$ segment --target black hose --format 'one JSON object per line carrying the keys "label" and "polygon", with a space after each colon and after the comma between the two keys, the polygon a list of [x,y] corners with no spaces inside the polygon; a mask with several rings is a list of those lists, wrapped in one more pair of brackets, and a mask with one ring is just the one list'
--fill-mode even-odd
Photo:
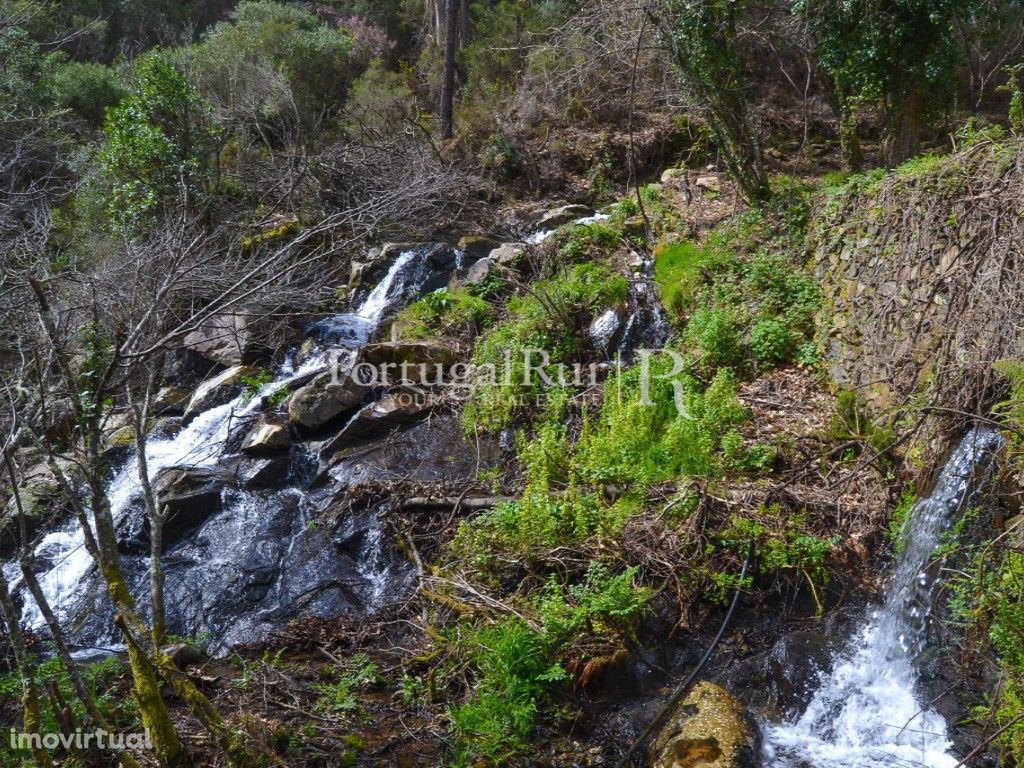
{"label": "black hose", "polygon": [[687,692],[714,653],[730,623],[738,603],[748,569],[754,557],[756,549],[754,541],[750,541],[746,557],[743,564],[738,584],[729,608],[714,639],[696,666],[687,677],[672,693],[668,700],[626,753],[620,764],[620,768],[632,768],[632,760],[637,751],[641,748],[654,730],[659,727],[665,716]]}

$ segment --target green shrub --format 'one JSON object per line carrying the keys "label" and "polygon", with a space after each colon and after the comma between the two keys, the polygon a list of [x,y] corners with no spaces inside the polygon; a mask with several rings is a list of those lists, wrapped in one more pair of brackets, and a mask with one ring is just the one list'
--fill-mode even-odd
{"label": "green shrub", "polygon": [[769,319],[763,319],[756,322],[751,330],[749,343],[750,351],[759,364],[763,367],[768,368],[785,363],[790,361],[794,352],[796,338],[780,321]]}
{"label": "green shrub", "polygon": [[106,109],[118,103],[125,94],[125,90],[115,72],[109,67],[97,63],[72,61],[58,65],[46,81],[45,85],[55,106],[68,109],[93,126],[98,127],[102,125]]}
{"label": "green shrub", "polygon": [[565,227],[558,233],[559,249],[558,253],[562,262],[575,262],[580,261],[587,257],[599,257],[618,246],[621,241],[622,235],[618,229],[609,223],[599,221],[589,224],[576,224]]}
{"label": "green shrub", "polygon": [[728,309],[713,306],[700,308],[695,311],[686,328],[686,338],[698,350],[703,364],[712,367],[738,366],[743,362],[742,331],[734,314]]}
{"label": "green shrub", "polygon": [[261,0],[246,0],[235,7],[228,20],[217,24],[185,55],[201,93],[234,119],[245,120],[252,116],[262,119],[278,116],[288,117],[292,96],[302,118],[309,121],[318,120],[325,111],[331,113],[344,103],[348,86],[365,66],[367,60],[356,61],[352,38],[345,30],[328,25],[298,5]]}
{"label": "green shrub", "polygon": [[216,131],[211,121],[210,108],[184,77],[160,51],[154,51],[141,57],[134,62],[134,81],[131,93],[105,112],[104,133],[99,155],[105,183],[109,189],[106,199],[106,211],[112,227],[119,232],[135,232],[166,204],[177,203],[183,196],[195,204],[207,190],[211,174]]}
{"label": "green shrub", "polygon": [[366,134],[370,137],[404,132],[418,116],[418,107],[406,74],[389,71],[380,59],[374,59],[366,70],[351,86],[345,108],[345,124],[349,133],[355,136]]}
{"label": "green shrub", "polygon": [[477,765],[481,759],[487,764],[493,765],[524,747],[535,722],[539,703],[546,698],[551,684],[566,679],[564,668],[549,658],[551,651],[548,641],[519,618],[509,618],[493,626],[480,629],[463,627],[464,635],[460,643],[477,675],[471,698],[466,703],[451,709],[449,713],[457,733],[456,765]]}
{"label": "green shrub", "polygon": [[393,334],[398,338],[408,340],[455,337],[477,333],[491,321],[493,314],[491,307],[481,298],[463,288],[452,290],[443,288],[432,292],[410,305],[397,316],[393,324]]}
{"label": "green shrub", "polygon": [[707,246],[701,246],[689,240],[682,240],[660,245],[655,251],[654,278],[664,305],[674,317],[679,317],[688,313],[692,308],[697,297],[697,292],[704,271],[717,269],[722,265],[727,257],[724,253]]}
{"label": "green shrub", "polygon": [[[579,264],[570,268],[564,275],[535,283],[527,295],[510,297],[506,307],[505,318],[486,333],[477,345],[472,362],[479,366],[492,366],[498,374],[498,384],[482,384],[474,389],[463,413],[464,424],[470,432],[478,428],[494,431],[506,426],[514,416],[547,388],[535,370],[532,379],[528,381],[524,356],[528,350],[544,350],[552,363],[579,361],[578,354],[584,349],[587,327],[599,309],[620,304],[626,300],[627,279],[595,264]],[[540,359],[535,355],[530,361],[534,368],[540,367]],[[511,385],[503,385],[506,374]]]}

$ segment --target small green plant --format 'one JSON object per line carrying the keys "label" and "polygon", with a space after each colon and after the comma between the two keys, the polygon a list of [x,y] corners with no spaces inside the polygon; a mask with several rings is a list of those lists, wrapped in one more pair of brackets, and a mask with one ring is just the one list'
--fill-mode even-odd
{"label": "small green plant", "polygon": [[379,684],[381,680],[379,666],[366,654],[361,652],[353,655],[340,672],[336,681],[328,684],[319,684],[313,687],[321,694],[314,706],[316,710],[330,713],[349,712],[358,709],[358,696],[360,692]]}
{"label": "small green plant", "polygon": [[700,307],[693,315],[686,328],[686,336],[699,352],[702,363],[710,367],[732,367],[740,365],[743,359],[742,336],[740,325],[736,317],[730,310],[716,307]]}
{"label": "small green plant", "polygon": [[759,364],[766,369],[788,362],[792,357],[796,340],[791,332],[779,321],[772,319],[763,319],[757,321],[751,329],[749,343],[750,351]]}
{"label": "small green plant", "polygon": [[[269,372],[262,370],[253,374],[242,376],[241,381],[243,388],[241,396],[241,400],[243,404],[247,404],[252,401],[264,387],[272,381],[272,377]],[[287,399],[287,393],[284,398]]]}
{"label": "small green plant", "polygon": [[662,244],[655,250],[654,277],[664,305],[674,316],[679,317],[690,312],[697,298],[697,291],[705,272],[717,270],[723,266],[727,259],[727,253],[709,246],[701,246],[689,240],[684,240]]}
{"label": "small green plant", "polygon": [[458,735],[456,750],[456,766],[477,765],[481,759],[488,764],[494,764],[522,749],[534,725],[540,703],[548,697],[551,685],[566,680],[566,674],[561,665],[550,659],[551,648],[543,636],[518,618],[508,618],[493,626],[480,629],[464,626],[461,644],[478,676],[471,695],[466,702],[451,709],[449,713]]}
{"label": "small green plant", "polygon": [[892,511],[886,530],[886,536],[896,553],[902,552],[906,545],[907,523],[916,502],[916,496],[913,490],[909,489],[902,494]]}
{"label": "small green plant", "polygon": [[411,340],[468,336],[477,333],[491,321],[494,313],[487,302],[467,289],[455,289],[441,288],[428,294],[410,305],[400,313],[393,324],[393,334],[400,339]]}

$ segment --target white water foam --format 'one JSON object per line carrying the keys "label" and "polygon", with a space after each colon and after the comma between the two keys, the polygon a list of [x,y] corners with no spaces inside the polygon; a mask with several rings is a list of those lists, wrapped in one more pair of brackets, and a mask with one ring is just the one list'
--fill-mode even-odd
{"label": "white water foam", "polygon": [[[325,367],[323,355],[312,356],[296,370],[288,361],[281,368],[276,378],[248,397],[242,393],[229,402],[201,413],[186,427],[172,437],[148,439],[146,443],[146,460],[149,478],[154,479],[164,469],[174,466],[206,467],[216,464],[233,425],[261,407],[263,400],[299,378],[305,377]],[[64,621],[81,584],[93,565],[93,559],[84,546],[84,535],[77,521],[73,519],[60,529],[45,535],[35,549],[36,558],[53,563],[49,569],[38,576],[41,589],[58,619]],[[137,457],[133,455],[111,479],[107,495],[115,523],[123,516],[132,501],[142,496]],[[32,597],[26,591],[22,619],[28,628],[37,629],[46,625],[42,614]],[[20,584],[20,570],[12,586]]]}
{"label": "white water foam", "polygon": [[928,614],[935,584],[925,572],[944,527],[967,504],[978,485],[978,474],[989,466],[985,457],[1002,442],[993,430],[973,429],[965,436],[950,457],[931,496],[915,504],[908,522],[906,546],[898,558],[883,606],[872,612],[863,628],[836,661],[831,674],[825,676],[803,715],[793,723],[768,726],[764,734],[764,764],[773,768],[868,768],[910,766],[930,768],[955,768],[959,761],[952,753],[945,719],[919,698],[914,660],[927,643]]}

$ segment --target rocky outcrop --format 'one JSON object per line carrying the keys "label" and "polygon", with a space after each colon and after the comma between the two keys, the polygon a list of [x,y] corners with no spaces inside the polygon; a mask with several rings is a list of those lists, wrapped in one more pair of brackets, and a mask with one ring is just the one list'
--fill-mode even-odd
{"label": "rocky outcrop", "polygon": [[266,350],[265,332],[267,328],[266,315],[240,311],[220,313],[212,315],[186,336],[183,343],[186,348],[217,364],[229,367],[252,362]]}
{"label": "rocky outcrop", "polygon": [[153,400],[152,411],[156,416],[183,416],[192,395],[191,391],[182,387],[166,386],[159,390]]}
{"label": "rocky outcrop", "polygon": [[201,413],[215,407],[229,402],[241,392],[244,385],[243,379],[258,374],[260,369],[249,366],[237,365],[200,384],[195,391],[184,410],[183,422],[187,423]]}
{"label": "rocky outcrop", "polygon": [[311,381],[294,392],[288,400],[288,415],[291,422],[301,428],[313,430],[324,426],[342,414],[355,408],[362,400],[368,388],[359,384],[344,372],[328,371],[317,376]]}
{"label": "rocky outcrop", "polygon": [[221,509],[223,492],[231,476],[220,470],[189,467],[172,467],[162,471],[153,481],[153,488],[158,503],[164,508],[166,515],[163,532],[164,546],[168,547],[179,541],[190,531]]}
{"label": "rocky outcrop", "polygon": [[655,768],[754,768],[759,765],[757,757],[759,741],[755,726],[749,723],[741,707],[724,689],[710,682],[702,681],[695,686],[672,714],[654,743]]}
{"label": "rocky outcrop", "polygon": [[321,450],[324,455],[329,457],[342,448],[369,439],[381,436],[403,426],[411,424],[427,416],[436,403],[434,397],[428,393],[400,389],[364,407],[350,420],[336,437]]}
{"label": "rocky outcrop", "polygon": [[293,442],[291,432],[286,419],[271,415],[263,415],[257,418],[243,440],[240,449],[245,454],[256,456],[277,453],[287,449]]}
{"label": "rocky outcrop", "polygon": [[496,270],[496,261],[489,257],[485,257],[478,260],[469,268],[462,282],[468,285],[478,285],[484,283],[489,276]]}
{"label": "rocky outcrop", "polygon": [[[56,477],[45,464],[38,464],[25,472],[22,482],[18,489],[26,531],[30,541],[35,536],[43,522],[62,506],[66,500]],[[8,492],[8,501],[0,517],[0,558],[6,559],[13,556],[18,550],[22,542],[17,503],[13,492]]]}
{"label": "rocky outcrop", "polygon": [[390,378],[397,379],[401,374],[402,365],[406,365],[406,370],[412,372],[422,366],[428,369],[427,376],[431,375],[437,366],[445,369],[456,363],[456,355],[451,346],[432,341],[404,341],[403,340],[367,345],[360,351],[360,361],[383,371],[386,365],[389,372],[393,372]]}
{"label": "rocky outcrop", "polygon": [[832,378],[884,407],[913,398],[932,405],[972,412],[992,394],[992,360],[1024,359],[1024,337],[1018,330],[1024,322],[1024,265],[1019,244],[1024,240],[1024,225],[1019,202],[1024,192],[1024,151],[1020,144],[992,142],[943,158],[908,164],[875,181],[857,181],[822,201],[816,238],[816,266],[825,294],[824,337]]}
{"label": "rocky outcrop", "polygon": [[505,243],[490,252],[487,257],[491,261],[501,266],[514,266],[525,252],[526,245],[520,243]]}
{"label": "rocky outcrop", "polygon": [[574,204],[569,204],[547,211],[536,224],[538,230],[550,230],[584,217],[590,216],[594,213],[594,209],[584,205]]}
{"label": "rocky outcrop", "polygon": [[476,260],[486,256],[501,244],[496,241],[486,237],[472,235],[462,236],[457,246],[465,255],[469,260]]}

